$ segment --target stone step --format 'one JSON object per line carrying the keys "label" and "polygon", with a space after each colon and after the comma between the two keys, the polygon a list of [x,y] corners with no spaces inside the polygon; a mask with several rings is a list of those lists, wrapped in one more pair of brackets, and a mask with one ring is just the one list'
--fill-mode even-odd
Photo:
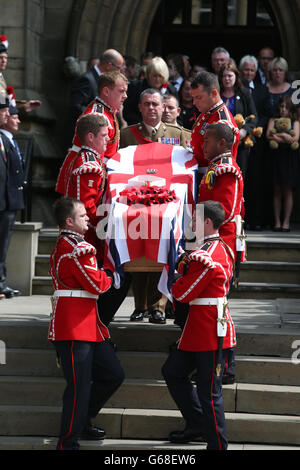
{"label": "stone step", "polygon": [[[268,283],[295,284],[300,283],[300,263],[273,262],[259,261],[249,261],[241,264],[240,277],[240,282],[264,282]],[[50,255],[43,254],[36,257],[35,270],[35,277],[49,277],[49,265]]]}
{"label": "stone step", "polygon": [[[169,324],[165,325],[157,325],[144,322],[145,323],[136,324],[129,322],[123,322],[113,321],[110,326],[110,332],[112,340],[117,344],[118,351],[137,352],[159,352],[168,353],[170,345],[174,343],[178,338],[180,334],[179,328],[174,325]],[[270,325],[270,329],[265,328],[263,331],[259,328],[243,328],[243,324],[237,331],[237,342],[236,355],[270,356],[290,358],[293,351],[292,346],[295,340],[300,340],[300,333],[299,329],[287,328],[275,328]],[[54,350],[52,344],[47,341],[48,321],[42,321],[34,322],[20,320],[19,322],[1,321],[1,340],[11,348],[40,349],[49,349]]]}
{"label": "stone step", "polygon": [[300,284],[271,283],[259,282],[239,282],[238,290],[237,288],[229,295],[233,299],[275,299],[279,297],[284,298],[300,298]]}
{"label": "stone step", "polygon": [[50,254],[38,254],[35,259],[35,276],[38,277],[49,277],[50,258]]}
{"label": "stone step", "polygon": [[[184,428],[184,420],[178,410],[152,410],[104,408],[94,421],[94,424],[105,428],[108,439],[129,439],[166,440],[171,431]],[[287,445],[300,445],[299,427],[300,423],[300,416],[265,415],[248,413],[226,413],[227,431],[229,442]],[[60,425],[61,407],[35,406],[18,406],[0,405],[1,436],[38,436],[53,437],[58,435]]]}
{"label": "stone step", "polygon": [[[101,456],[102,461],[106,463],[125,464],[133,466],[134,462],[129,460],[129,451],[132,458],[138,458],[138,463],[161,464],[170,460],[159,452],[170,451],[171,464],[187,464],[194,465],[201,458],[197,451],[206,449],[206,444],[202,442],[176,445],[166,440],[116,439],[105,439],[102,441],[80,441],[80,449],[89,451],[94,450],[102,450]],[[5,450],[18,450],[22,451],[27,450],[56,450],[57,439],[53,437],[25,436],[0,436],[0,451]],[[229,443],[228,447],[228,451],[238,450],[239,451],[259,451],[263,450],[272,451],[287,450],[291,451],[296,450],[300,450],[299,446],[270,445]],[[112,455],[110,451],[123,451],[123,455]],[[139,455],[133,455],[131,451],[138,451]],[[182,456],[186,450],[187,454]],[[111,454],[107,455],[108,451]],[[125,460],[121,461],[122,457]]]}
{"label": "stone step", "polygon": [[272,284],[270,283],[291,284],[300,284],[300,263],[296,263],[256,261],[248,261],[241,264],[240,277],[241,282],[261,283],[265,283]]}
{"label": "stone step", "polygon": [[57,239],[58,231],[53,229],[53,230],[42,229],[40,232],[39,236],[38,245],[38,253],[41,254],[47,254],[49,255],[52,251],[54,246]]}
{"label": "stone step", "polygon": [[291,238],[287,237],[277,240],[269,236],[263,236],[259,239],[255,239],[254,237],[247,238],[247,261],[264,261],[283,262],[300,263],[300,242],[299,237]]}
{"label": "stone step", "polygon": [[[223,386],[224,407],[227,412],[239,412],[265,414],[294,415],[300,415],[300,387],[263,384],[236,384]],[[43,406],[60,406],[63,392],[65,388],[65,382],[63,378],[29,377],[7,377],[0,377],[0,401],[2,405]],[[164,380],[136,379],[127,379],[106,404],[108,408],[145,409],[173,410],[177,408],[169,393]]]}
{"label": "stone step", "polygon": [[[247,234],[247,259],[250,261],[267,261],[290,262],[300,262],[300,241],[298,236],[292,237],[290,233],[286,236],[280,235],[275,235],[271,232],[265,233],[263,232],[259,235]],[[53,229],[42,229],[39,236],[39,241],[38,254],[50,254],[54,246],[57,236],[57,230]]]}
{"label": "stone step", "polygon": [[[290,358],[243,356],[235,355],[236,369],[236,378],[239,383],[285,385],[300,386],[300,367],[293,363]],[[61,377],[61,371],[56,364],[55,352],[51,349],[27,349],[9,348],[6,352],[6,365],[0,365],[0,376],[16,376],[45,377]],[[161,379],[161,368],[167,357],[167,353],[159,352],[139,352],[117,351],[117,356],[119,357],[127,379]]]}
{"label": "stone step", "polygon": [[[238,289],[232,291],[231,298],[238,299],[242,298],[255,299],[275,299],[279,297],[292,298],[299,298],[300,294],[300,284],[271,283],[257,282],[244,282],[240,281]],[[52,295],[53,289],[51,279],[49,276],[34,276],[32,283],[32,295]]]}
{"label": "stone step", "polygon": [[37,276],[35,275],[32,280],[32,294],[35,295],[52,295],[53,293],[53,288],[50,276]]}
{"label": "stone step", "polygon": [[[63,393],[65,386],[65,382],[63,378],[38,377],[38,378],[21,376],[15,377],[10,377],[0,377],[0,401],[1,405],[46,406],[60,406]],[[113,408],[129,408],[171,410],[177,408],[169,393],[164,380],[136,379],[126,379],[122,385],[106,404],[106,407]],[[236,385],[226,385],[224,388],[224,399],[226,411],[235,412],[235,405]]]}

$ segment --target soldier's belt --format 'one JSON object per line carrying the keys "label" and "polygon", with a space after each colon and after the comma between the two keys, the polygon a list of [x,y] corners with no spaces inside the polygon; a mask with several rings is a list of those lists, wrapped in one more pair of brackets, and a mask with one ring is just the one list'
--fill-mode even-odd
{"label": "soldier's belt", "polygon": [[217,336],[220,337],[225,337],[227,332],[227,324],[228,320],[225,316],[225,312],[227,304],[227,299],[226,297],[223,297],[219,298],[204,298],[194,299],[193,301],[189,302],[189,305],[213,305],[217,306],[217,313],[218,311],[217,320]]}
{"label": "soldier's belt", "polygon": [[194,299],[193,301],[189,302],[189,305],[218,305],[219,303],[226,304],[227,304],[227,299],[226,297],[223,297],[219,298],[202,298]]}
{"label": "soldier's belt", "polygon": [[83,290],[65,290],[61,289],[63,290],[58,290],[54,291],[53,296],[54,297],[73,297],[90,298],[97,299],[98,297],[98,295],[90,293],[90,292]]}

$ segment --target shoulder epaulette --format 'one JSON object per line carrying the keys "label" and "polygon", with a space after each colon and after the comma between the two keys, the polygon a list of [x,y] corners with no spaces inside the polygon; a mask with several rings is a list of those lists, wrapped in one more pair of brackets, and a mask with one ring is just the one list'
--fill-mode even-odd
{"label": "shoulder epaulette", "polygon": [[103,114],[104,112],[104,108],[103,104],[101,104],[95,100],[95,102],[93,106],[93,112],[96,113]]}
{"label": "shoulder epaulette", "polygon": [[75,176],[85,174],[90,174],[92,173],[102,175],[103,172],[102,169],[101,165],[96,161],[90,161],[83,164],[79,167],[73,170],[72,173]]}
{"label": "shoulder epaulette", "polygon": [[217,110],[219,111],[217,111],[221,120],[228,120],[226,112],[224,106],[221,107]]}
{"label": "shoulder epaulette", "polygon": [[233,174],[240,179],[242,176],[240,171],[238,167],[234,166],[232,162],[232,158],[228,157],[223,157],[218,164],[215,166],[214,171],[215,175],[217,176],[230,173]]}
{"label": "shoulder epaulette", "polygon": [[201,248],[200,250],[197,250],[192,253],[188,256],[188,259],[191,261],[195,261],[205,265],[208,269],[213,269],[215,268],[215,264],[210,255],[205,251]]}
{"label": "shoulder epaulette", "polygon": [[201,250],[204,251],[206,251],[211,247],[212,243],[210,242],[206,242],[205,244],[201,246]]}
{"label": "shoulder epaulette", "polygon": [[124,130],[140,126],[142,126],[142,122],[140,122],[135,124],[134,124],[127,127],[121,130]]}
{"label": "shoulder epaulette", "polygon": [[81,241],[83,242],[78,243],[74,249],[73,251],[73,255],[77,257],[83,256],[87,254],[91,254],[96,255],[97,252],[95,247],[87,242],[85,241]]}

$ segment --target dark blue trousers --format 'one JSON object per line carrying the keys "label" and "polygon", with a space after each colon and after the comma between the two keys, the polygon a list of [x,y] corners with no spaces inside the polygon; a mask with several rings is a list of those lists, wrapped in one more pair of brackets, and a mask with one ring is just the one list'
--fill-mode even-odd
{"label": "dark blue trousers", "polygon": [[[218,377],[215,371],[217,363],[217,351],[207,351],[193,352],[178,350],[175,345],[171,351],[169,356],[162,368],[162,372],[171,395],[185,419],[187,428],[198,429],[203,429],[203,424],[205,432],[208,450],[226,450],[228,445],[222,393],[222,374]],[[196,387],[193,386],[189,377],[196,368]],[[222,371],[224,371],[226,350],[223,351]]]}
{"label": "dark blue trousers", "polygon": [[13,229],[16,217],[17,211],[0,211],[0,289],[3,289],[7,286],[6,281],[6,262],[7,254],[11,238],[13,233]]}
{"label": "dark blue trousers", "polygon": [[90,419],[96,416],[100,410],[111,396],[119,387],[124,379],[124,373],[119,361],[116,356],[113,348],[109,341],[97,342],[73,341],[55,341],[54,344],[59,357],[65,379],[67,383],[63,396],[63,404],[60,433],[57,448],[61,450],[68,449],[79,449],[78,440],[83,429]]}

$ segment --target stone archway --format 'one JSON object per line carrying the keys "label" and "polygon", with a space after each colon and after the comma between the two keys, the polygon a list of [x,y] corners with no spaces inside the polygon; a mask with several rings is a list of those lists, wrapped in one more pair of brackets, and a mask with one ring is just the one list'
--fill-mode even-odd
{"label": "stone archway", "polygon": [[277,21],[278,26],[280,33],[283,51],[283,55],[288,61],[290,70],[296,71],[300,69],[300,59],[299,54],[295,53],[300,43],[299,18],[300,18],[300,0],[293,0],[291,3],[284,0],[270,0],[270,4]]}
{"label": "stone archway", "polygon": [[68,50],[68,54],[78,57],[82,60],[87,60],[89,57],[98,55],[107,48],[114,48],[118,50],[123,54],[132,55],[138,58],[145,48],[153,17],[159,4],[160,0],[126,0],[126,3],[122,0],[85,0],[74,6],[71,16],[69,32]]}
{"label": "stone archway", "polygon": [[[90,57],[99,55],[104,49],[112,47],[127,55],[131,55],[138,58],[145,49],[153,18],[161,0],[80,0],[75,2],[71,12],[69,25],[67,53],[80,58],[80,60],[86,60]],[[300,58],[295,52],[295,45],[300,43],[300,32],[298,26],[298,20],[300,16],[300,0],[289,2],[285,0],[270,0],[270,5],[276,18],[280,33],[283,52],[289,63],[291,70],[300,70]]]}

